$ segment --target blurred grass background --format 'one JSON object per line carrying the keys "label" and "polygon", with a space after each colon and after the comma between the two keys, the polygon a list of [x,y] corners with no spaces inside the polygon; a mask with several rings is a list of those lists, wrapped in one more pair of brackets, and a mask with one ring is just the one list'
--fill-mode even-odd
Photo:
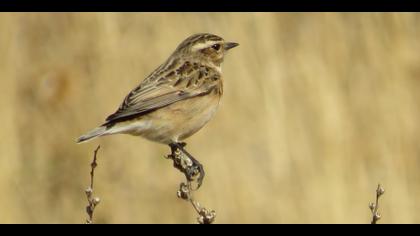
{"label": "blurred grass background", "polygon": [[227,56],[224,64],[225,94],[216,117],[205,128],[188,140],[188,149],[204,164],[207,174],[203,187],[195,194],[202,204],[217,211],[216,223],[370,223],[369,202],[374,200],[376,186],[379,181],[387,189],[380,206],[383,218],[379,223],[420,223],[420,56],[420,15],[404,13],[184,13],[1,13],[0,18],[0,92],[0,121],[2,125],[0,148],[0,223],[83,223],[86,217],[84,191],[89,181],[89,166],[94,148],[101,143],[95,187],[96,194],[103,200],[95,212],[96,223],[194,223],[196,214],[188,204],[176,198],[176,190],[183,177],[163,156],[169,153],[168,147],[127,135],[105,137],[86,144],[76,145],[75,138],[102,123],[107,115],[115,111],[125,95],[164,60],[185,37],[198,32],[210,32],[241,44]]}

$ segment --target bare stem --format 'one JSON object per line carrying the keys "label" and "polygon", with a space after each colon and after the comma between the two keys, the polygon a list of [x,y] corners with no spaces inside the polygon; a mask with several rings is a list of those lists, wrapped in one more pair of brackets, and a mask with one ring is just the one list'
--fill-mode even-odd
{"label": "bare stem", "polygon": [[94,154],[93,160],[91,164],[90,179],[90,185],[85,191],[87,197],[88,203],[87,208],[86,206],[86,211],[88,215],[88,219],[86,221],[87,224],[92,224],[93,222],[93,216],[95,208],[98,204],[99,204],[100,200],[98,197],[94,197],[93,195],[94,177],[94,171],[98,164],[97,163],[97,154],[100,148],[99,144],[98,147],[95,149]]}
{"label": "bare stem", "polygon": [[381,219],[381,215],[378,211],[379,207],[379,199],[385,192],[385,191],[381,186],[379,183],[376,192],[376,199],[375,203],[371,203],[370,202],[369,207],[372,213],[372,219],[371,224],[377,224],[377,221]]}

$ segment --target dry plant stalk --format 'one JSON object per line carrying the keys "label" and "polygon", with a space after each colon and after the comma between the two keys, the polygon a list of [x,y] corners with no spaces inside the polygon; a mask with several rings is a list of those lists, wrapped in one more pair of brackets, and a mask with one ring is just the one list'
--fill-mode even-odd
{"label": "dry plant stalk", "polygon": [[88,219],[86,219],[86,223],[88,224],[92,224],[93,222],[93,217],[94,211],[96,207],[100,202],[100,200],[98,197],[94,197],[93,195],[94,189],[94,171],[97,166],[97,153],[100,149],[100,145],[97,145],[99,146],[95,149],[94,154],[93,160],[91,164],[90,181],[90,185],[85,191],[87,197],[88,203],[87,208],[86,206],[86,211],[88,215]]}
{"label": "dry plant stalk", "polygon": [[[193,198],[193,191],[196,191],[201,186],[204,175],[204,170],[201,164],[198,163],[184,148],[186,145],[186,143],[181,143],[180,146],[171,146],[171,154],[165,158],[173,160],[174,167],[186,175],[186,183],[182,182],[178,191],[177,192],[177,196],[180,198],[190,202],[193,207],[198,214],[199,215],[197,219],[198,223],[203,224],[210,224],[214,222],[216,216],[216,212],[214,210],[210,210],[200,206],[200,203]],[[194,180],[197,180],[197,187],[193,189],[193,184]]]}
{"label": "dry plant stalk", "polygon": [[[176,195],[180,198],[190,202],[193,207],[198,214],[197,221],[201,224],[210,224],[214,222],[217,213],[213,210],[209,210],[200,206],[200,203],[193,198],[193,191],[196,191],[201,185],[204,175],[203,167],[183,148],[186,144],[182,142],[179,147],[171,146],[172,153],[165,158],[173,160],[175,169],[176,168],[186,175],[187,183],[181,183]],[[86,210],[89,218],[85,220],[87,224],[92,224],[94,211],[96,207],[100,202],[99,198],[93,196],[94,188],[94,172],[97,165],[97,154],[101,146],[98,146],[94,152],[93,160],[91,164],[90,181],[90,186],[85,191],[87,197],[88,203]],[[197,187],[193,188],[193,182],[197,179]]]}
{"label": "dry plant stalk", "polygon": [[375,203],[371,203],[370,202],[369,207],[372,213],[372,219],[371,224],[376,224],[378,220],[382,219],[381,218],[381,214],[378,212],[379,204],[379,199],[385,192],[385,191],[381,186],[379,183],[376,192],[376,201]]}

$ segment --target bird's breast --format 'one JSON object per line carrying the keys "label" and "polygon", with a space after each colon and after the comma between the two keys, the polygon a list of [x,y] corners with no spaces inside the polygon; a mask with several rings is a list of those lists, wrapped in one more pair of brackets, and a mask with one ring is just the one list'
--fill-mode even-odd
{"label": "bird's breast", "polygon": [[189,137],[198,131],[212,119],[217,110],[221,96],[219,93],[210,93],[204,96],[200,96],[174,103],[166,107],[160,109],[147,115],[142,118],[148,125],[139,135],[151,140],[163,143],[177,142]]}

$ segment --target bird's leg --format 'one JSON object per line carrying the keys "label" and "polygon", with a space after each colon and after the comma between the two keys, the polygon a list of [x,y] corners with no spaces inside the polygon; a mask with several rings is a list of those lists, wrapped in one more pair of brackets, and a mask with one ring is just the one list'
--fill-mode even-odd
{"label": "bird's leg", "polygon": [[[199,176],[197,180],[198,184],[196,190],[201,187],[205,174],[204,169],[202,164],[197,160],[189,153],[183,148],[187,145],[183,142],[180,143],[173,143],[169,144],[169,145],[171,149],[171,153],[169,157],[174,160],[174,167],[178,169],[185,174],[186,177],[188,181],[192,181],[199,173]],[[180,156],[180,152],[182,152],[187,158],[188,159],[183,159],[181,154]]]}
{"label": "bird's leg", "polygon": [[[190,173],[191,173],[193,177],[199,174],[198,180],[197,178],[198,184],[197,189],[201,186],[205,175],[205,173],[203,165],[189,153],[183,148],[186,146],[186,143],[181,143],[179,144],[179,148],[193,163],[192,169]],[[198,170],[198,174],[197,172],[196,170]]]}

